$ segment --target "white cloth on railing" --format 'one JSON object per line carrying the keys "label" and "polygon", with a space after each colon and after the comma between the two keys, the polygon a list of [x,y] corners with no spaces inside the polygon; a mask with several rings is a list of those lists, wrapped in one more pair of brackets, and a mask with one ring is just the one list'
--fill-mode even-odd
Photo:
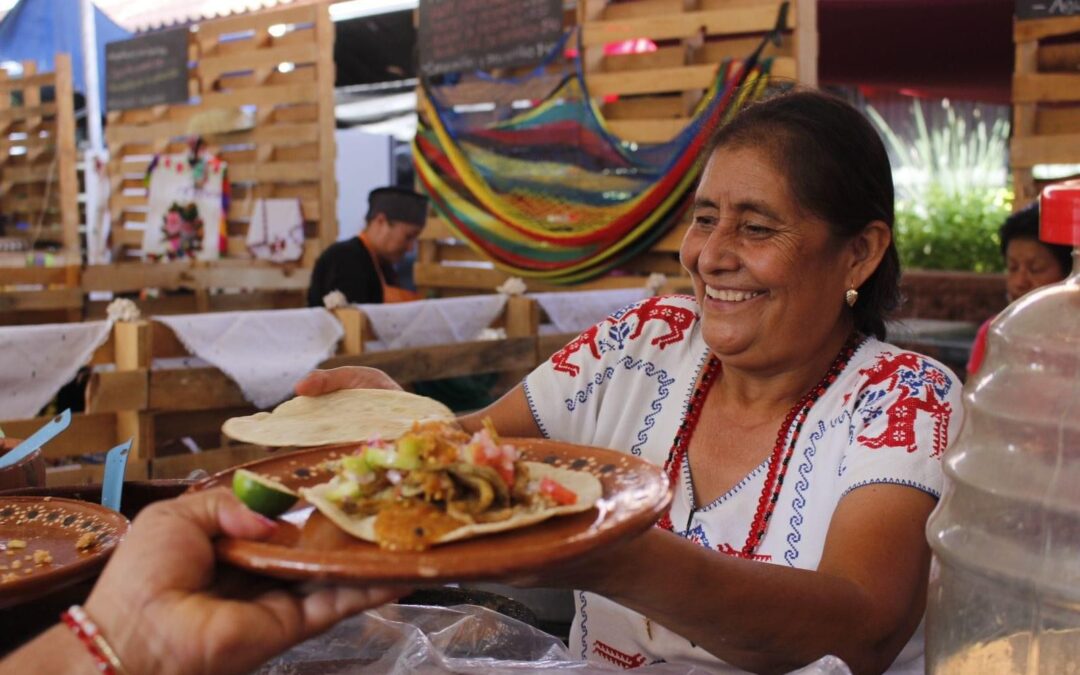
{"label": "white cloth on railing", "polygon": [[552,329],[541,326],[541,333],[580,333],[620,309],[652,295],[651,290],[643,287],[624,289],[534,293],[527,295],[538,303],[551,321]]}
{"label": "white cloth on railing", "polygon": [[112,323],[108,321],[0,327],[0,419],[9,420],[34,417],[56,394],[61,387],[75,376],[79,369],[89,361],[95,350],[107,340]]}
{"label": "white cloth on railing", "polygon": [[[259,408],[269,407],[289,397],[297,381],[335,353],[336,346],[344,332],[338,320],[327,310],[320,308],[250,311],[154,317],[160,322],[171,328],[184,346],[192,353],[216,367],[237,383],[246,399]],[[197,397],[200,393],[194,390],[190,395]]]}
{"label": "white cloth on railing", "polygon": [[444,298],[392,304],[362,304],[357,306],[367,317],[377,340],[366,344],[365,348],[372,351],[383,349],[399,349],[465,342],[480,339],[481,333],[502,313],[507,301],[507,296],[499,294],[488,294],[450,298]]}

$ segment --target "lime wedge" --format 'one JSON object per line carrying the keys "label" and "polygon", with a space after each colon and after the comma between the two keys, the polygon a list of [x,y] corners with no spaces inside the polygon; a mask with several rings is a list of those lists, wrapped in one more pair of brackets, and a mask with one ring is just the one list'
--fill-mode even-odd
{"label": "lime wedge", "polygon": [[300,496],[284,485],[266,477],[245,469],[239,469],[234,473],[233,482],[233,492],[247,507],[267,517],[275,517],[283,513],[293,506]]}

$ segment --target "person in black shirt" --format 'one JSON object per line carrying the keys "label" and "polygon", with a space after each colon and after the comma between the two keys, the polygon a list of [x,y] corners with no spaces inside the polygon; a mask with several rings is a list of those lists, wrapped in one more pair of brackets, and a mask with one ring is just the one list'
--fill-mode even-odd
{"label": "person in black shirt", "polygon": [[420,299],[415,293],[399,287],[393,265],[400,261],[414,245],[425,224],[427,215],[427,198],[407,188],[383,187],[369,192],[369,207],[364,231],[357,237],[333,244],[320,255],[313,270],[307,297],[308,306],[321,307],[325,296],[335,290],[341,291],[350,303],[370,303],[399,302]]}

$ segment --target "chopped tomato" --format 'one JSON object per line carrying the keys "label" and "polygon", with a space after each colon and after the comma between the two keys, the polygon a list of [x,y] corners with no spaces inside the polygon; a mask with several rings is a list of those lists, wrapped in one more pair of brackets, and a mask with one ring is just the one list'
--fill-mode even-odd
{"label": "chopped tomato", "polygon": [[495,443],[487,429],[483,429],[473,436],[470,448],[470,459],[473,464],[490,467],[500,476],[508,487],[513,486],[514,482],[514,463],[517,458],[517,450],[512,446],[507,444],[501,445]]}
{"label": "chopped tomato", "polygon": [[556,481],[548,477],[543,477],[539,484],[539,492],[544,495],[550,498],[558,505],[571,505],[577,502],[577,494]]}

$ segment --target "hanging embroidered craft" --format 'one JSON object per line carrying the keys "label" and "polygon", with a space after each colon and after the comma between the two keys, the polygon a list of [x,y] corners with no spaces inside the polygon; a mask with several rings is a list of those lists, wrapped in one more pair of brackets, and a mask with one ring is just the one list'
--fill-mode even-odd
{"label": "hanging embroidered craft", "polygon": [[300,201],[296,199],[260,199],[255,202],[246,240],[248,248],[254,257],[275,262],[283,262],[299,260],[303,254],[304,234]]}
{"label": "hanging embroidered craft", "polygon": [[156,155],[147,172],[148,198],[147,224],[143,235],[143,257],[149,260],[172,260],[196,258],[202,260],[218,259],[223,248],[225,215],[227,211],[229,195],[226,164],[210,153]]}

